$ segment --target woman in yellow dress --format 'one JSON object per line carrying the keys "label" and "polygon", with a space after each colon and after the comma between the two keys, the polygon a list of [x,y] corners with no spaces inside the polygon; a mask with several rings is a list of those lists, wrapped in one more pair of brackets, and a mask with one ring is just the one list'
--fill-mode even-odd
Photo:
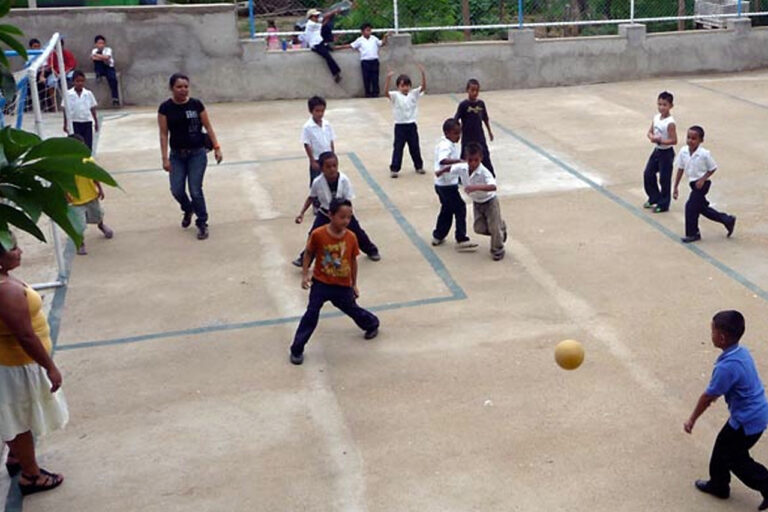
{"label": "woman in yellow dress", "polygon": [[19,485],[23,495],[49,490],[59,486],[63,481],[63,477],[39,467],[37,463],[33,436],[43,436],[53,430],[64,427],[68,420],[68,412],[65,400],[60,388],[62,381],[61,373],[51,358],[52,345],[48,323],[42,310],[42,301],[39,294],[21,281],[8,274],[20,266],[22,252],[13,238],[14,247],[7,251],[0,244],[0,438],[10,449],[7,465],[9,472],[13,474],[20,472]]}

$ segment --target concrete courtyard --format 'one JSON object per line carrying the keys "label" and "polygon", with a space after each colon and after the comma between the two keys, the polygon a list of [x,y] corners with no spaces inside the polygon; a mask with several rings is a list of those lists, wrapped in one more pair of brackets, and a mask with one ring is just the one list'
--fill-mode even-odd
{"label": "concrete courtyard", "polygon": [[[392,117],[386,99],[330,101],[326,116],[337,131],[341,168],[355,184],[357,217],[381,250],[381,262],[360,259],[360,303],[376,312],[382,321],[380,337],[370,342],[329,304],[299,368],[288,364],[288,346],[308,298],[292,261],[303,244],[309,222],[297,227],[293,220],[306,195],[307,168],[298,134],[308,115],[304,101],[208,105],[226,160],[209,166],[206,181],[211,237],[202,243],[178,225],[181,216],[160,166],[155,109],[129,109],[105,119],[96,158],[117,177],[124,191],[108,190],[104,207],[117,236],[108,242],[93,227],[85,235],[90,255],[72,259],[56,350],[72,418],[68,428],[40,442],[43,466],[66,475],[61,489],[25,499],[25,512],[181,511],[442,512],[489,511],[735,511],[756,508],[760,495],[735,482],[730,500],[722,502],[695,491],[692,481],[706,476],[710,448],[728,413],[722,400],[705,414],[690,437],[681,429],[708,378],[718,352],[709,341],[709,319],[718,309],[741,309],[748,321],[744,343],[752,350],[764,378],[768,378],[768,286],[765,127],[768,122],[768,71],[546,89],[482,92],[497,135],[491,148],[510,237],[504,261],[492,262],[485,237],[477,254],[457,253],[451,245],[429,246],[438,206],[430,175],[416,176],[407,155],[401,178],[388,178]],[[669,212],[657,215],[643,209],[642,172],[651,147],[645,137],[659,91],[672,90],[681,148],[688,125],[700,124],[707,130],[706,145],[720,165],[709,197],[715,207],[738,216],[735,235],[728,240],[722,227],[702,219],[702,242],[682,246],[684,190]],[[443,119],[452,116],[462,95],[427,95],[421,99],[419,128],[428,169]],[[565,337],[583,341],[587,355],[582,368],[568,373],[555,366],[552,347]],[[37,275],[50,260],[35,257],[19,274]],[[755,459],[768,462],[768,442],[754,449]]]}

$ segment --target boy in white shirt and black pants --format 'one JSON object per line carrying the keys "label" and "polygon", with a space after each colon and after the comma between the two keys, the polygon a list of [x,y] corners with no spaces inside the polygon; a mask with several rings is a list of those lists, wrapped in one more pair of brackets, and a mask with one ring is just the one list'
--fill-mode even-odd
{"label": "boy in white shirt and black pants", "polygon": [[687,133],[687,146],[680,151],[676,161],[677,173],[674,186],[673,196],[676,201],[678,197],[678,186],[684,171],[688,178],[691,192],[685,207],[686,231],[686,236],[680,239],[684,243],[691,243],[701,239],[698,223],[698,218],[700,214],[711,220],[721,223],[725,226],[728,238],[732,235],[737,217],[716,210],[710,207],[706,196],[712,183],[709,179],[717,169],[717,165],[708,150],[704,149],[701,145],[704,139],[704,129],[699,126],[692,126]]}
{"label": "boy in white shirt and black pants", "polygon": [[[324,58],[332,75],[336,83],[341,82],[341,70],[336,62],[331,55],[332,50],[328,43],[324,39],[322,33],[322,28],[331,21],[333,17],[341,12],[341,8],[330,11],[324,14],[320,11],[316,9],[310,9],[307,13],[307,20],[304,35],[304,39],[310,49]],[[319,19],[322,14],[322,21]]]}
{"label": "boy in white shirt and black pants", "polygon": [[112,50],[109,46],[106,46],[106,41],[105,37],[101,35],[97,35],[94,40],[95,48],[92,49],[91,58],[94,64],[94,71],[97,78],[105,77],[110,88],[113,106],[120,106],[118,85],[115,67],[115,63]]}
{"label": "boy in white shirt and black pants", "polygon": [[466,148],[466,163],[455,164],[435,172],[436,176],[440,176],[446,173],[458,174],[466,192],[473,199],[474,227],[475,233],[490,236],[491,240],[490,252],[494,261],[503,259],[505,252],[504,247],[507,237],[507,231],[505,222],[501,217],[500,205],[496,192],[497,188],[495,179],[489,170],[482,165],[483,153],[482,146],[476,143],[471,143]]}
{"label": "boy in white shirt and black pants", "polygon": [[[65,107],[65,102],[68,107],[72,120],[74,134],[80,135],[84,140],[89,149],[93,150],[93,130],[99,131],[98,118],[96,111],[97,102],[92,92],[84,88],[85,82],[85,76],[82,71],[76,70],[73,73],[73,88],[68,90],[62,102],[62,107]],[[66,109],[64,112],[64,131],[70,135],[68,128]]]}
{"label": "boy in white shirt and black pants", "polygon": [[403,150],[407,142],[409,151],[414,163],[416,173],[424,175],[423,162],[420,152],[419,136],[416,121],[418,113],[418,100],[426,91],[426,78],[424,68],[419,64],[422,81],[421,85],[413,90],[410,76],[403,74],[399,75],[396,80],[397,91],[389,91],[392,76],[394,72],[388,71],[385,83],[385,94],[392,104],[394,119],[394,138],[393,151],[390,169],[391,178],[397,178],[402,164]]}
{"label": "boy in white shirt and black pants", "polygon": [[[379,56],[379,51],[380,47],[386,44],[387,35],[381,40],[372,34],[372,25],[369,23],[364,23],[361,28],[362,35],[349,45],[350,48],[357,50],[360,54],[363,82],[366,97],[377,97],[380,95],[379,82],[379,71],[380,67]],[[348,46],[340,46],[339,50]]]}
{"label": "boy in white shirt and black pants", "polygon": [[335,134],[329,122],[323,118],[326,108],[326,102],[322,97],[314,96],[308,100],[308,109],[311,115],[309,119],[303,126],[301,136],[301,140],[310,163],[310,187],[317,176],[321,175],[321,168],[318,162],[319,156],[326,152],[335,152],[334,146]]}
{"label": "boy in white shirt and black pants", "polygon": [[[441,207],[432,236],[432,245],[437,246],[443,244],[450,230],[455,216],[455,230],[456,248],[460,251],[475,251],[479,244],[470,241],[466,233],[466,206],[459,191],[459,176],[455,173],[446,173],[435,177],[435,190],[438,196]],[[443,136],[438,143],[435,149],[434,170],[438,173],[442,168],[463,162],[460,157],[460,148],[458,144],[461,133],[461,124],[453,118],[448,118],[443,124]]]}

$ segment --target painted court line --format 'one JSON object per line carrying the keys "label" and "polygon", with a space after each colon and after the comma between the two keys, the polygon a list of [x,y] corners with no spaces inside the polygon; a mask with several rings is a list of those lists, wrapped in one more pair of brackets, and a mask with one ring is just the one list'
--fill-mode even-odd
{"label": "painted court line", "polygon": [[692,81],[686,81],[686,83],[695,87],[711,92],[754,106],[765,109],[768,109],[768,105],[750,100],[730,93],[719,90],[715,88],[706,86]]}
{"label": "painted court line", "polygon": [[[223,161],[222,163],[215,166],[216,169],[234,167],[257,164],[298,160],[305,160],[307,157],[298,157],[292,156],[290,157],[269,157],[261,159],[236,161],[232,162]],[[111,175],[137,174],[166,172],[162,168],[158,167],[153,168],[139,169],[128,170],[112,171]]]}
{"label": "painted court line", "polygon": [[[457,282],[452,277],[442,261],[432,249],[419,237],[418,233],[375,180],[355,153],[346,153],[361,176],[371,188],[401,229],[426,260],[451,293],[449,296],[436,297],[400,302],[387,303],[369,307],[374,312],[416,307],[465,299],[467,295]],[[55,322],[55,332],[52,324],[51,335],[55,350],[65,351],[96,347],[127,344],[153,340],[269,326],[298,322],[301,316],[294,316],[243,322],[212,325],[126,337],[89,341],[57,346],[61,312],[66,295],[65,286],[60,295],[58,289],[48,321]],[[67,249],[67,263],[69,268],[74,252],[74,246],[70,243]],[[325,318],[344,316],[341,312],[333,310],[320,315]],[[300,157],[285,158],[285,160],[300,160]],[[246,163],[260,163],[264,161],[249,161]],[[229,165],[244,164],[240,162]]]}
{"label": "painted court line", "polygon": [[768,292],[731,267],[717,259],[694,244],[681,244],[680,236],[644,213],[641,209],[622,198],[583,174],[536,144],[522,137],[512,130],[494,121],[493,124],[507,134],[547,159],[568,173],[585,183],[593,189],[660,232],[668,238],[693,253],[719,270],[732,279],[738,282],[764,300],[768,301]]}

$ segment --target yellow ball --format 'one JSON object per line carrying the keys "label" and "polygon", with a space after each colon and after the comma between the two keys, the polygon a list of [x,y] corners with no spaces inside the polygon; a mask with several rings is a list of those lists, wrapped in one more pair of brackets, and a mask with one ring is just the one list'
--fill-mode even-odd
{"label": "yellow ball", "polygon": [[583,362],[585,354],[582,344],[575,340],[569,340],[560,341],[555,348],[555,360],[560,367],[567,370],[573,370],[579,367]]}

